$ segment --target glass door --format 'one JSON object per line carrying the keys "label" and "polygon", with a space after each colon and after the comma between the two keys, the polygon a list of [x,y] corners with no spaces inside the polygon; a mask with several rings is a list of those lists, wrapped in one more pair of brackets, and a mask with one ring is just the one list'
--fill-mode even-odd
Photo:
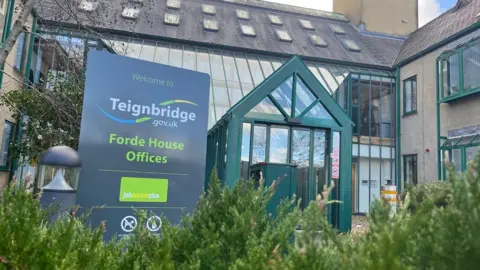
{"label": "glass door", "polygon": [[310,159],[310,154],[311,150],[310,145],[310,139],[311,131],[307,129],[293,129],[292,148],[292,164],[296,165],[298,173],[297,176],[297,198],[301,200],[301,205],[302,209],[308,205],[309,201],[308,190],[309,192],[309,181]]}

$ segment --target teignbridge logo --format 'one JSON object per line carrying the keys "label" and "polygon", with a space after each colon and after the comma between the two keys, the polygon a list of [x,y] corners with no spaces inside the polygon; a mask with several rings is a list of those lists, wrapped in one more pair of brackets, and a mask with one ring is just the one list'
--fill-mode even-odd
{"label": "teignbridge logo", "polygon": [[[157,104],[153,103],[148,105],[136,104],[131,102],[131,100],[123,101],[118,98],[110,98],[111,104],[110,108],[112,112],[120,111],[124,114],[131,115],[130,119],[126,119],[114,116],[103,109],[97,104],[98,107],[102,113],[115,122],[126,124],[136,124],[151,121],[154,126],[159,126],[178,127],[178,120],[182,123],[192,122],[196,120],[196,113],[181,110],[179,106],[172,106],[175,104],[184,104],[198,106],[196,103],[185,100],[170,100]],[[154,119],[158,117],[164,119]]]}

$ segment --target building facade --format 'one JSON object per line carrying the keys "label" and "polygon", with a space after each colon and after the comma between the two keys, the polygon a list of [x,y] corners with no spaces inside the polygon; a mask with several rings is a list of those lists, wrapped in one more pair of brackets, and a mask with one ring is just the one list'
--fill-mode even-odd
{"label": "building facade", "polygon": [[[478,26],[476,16],[480,11],[480,0],[460,0],[457,6],[418,30],[417,1],[364,0],[360,1],[334,0],[334,13],[253,0],[180,0],[144,1],[44,0],[33,19],[36,31],[25,31],[29,41],[26,52],[26,63],[21,71],[27,81],[36,87],[49,89],[65,74],[82,74],[89,50],[100,50],[156,63],[208,73],[211,77],[209,124],[212,139],[209,149],[214,155],[209,164],[220,169],[220,179],[234,183],[237,178],[250,178],[250,167],[260,163],[293,164],[298,168],[297,192],[307,202],[313,199],[321,186],[331,181],[336,124],[328,122],[344,113],[350,119],[351,132],[348,145],[342,144],[350,151],[340,159],[348,161],[348,166],[341,168],[337,184],[340,196],[347,205],[339,215],[368,212],[370,203],[380,196],[380,188],[384,185],[397,185],[401,191],[409,184],[438,179],[444,176],[441,160],[445,154],[462,169],[474,153],[480,119],[474,112],[480,108],[475,92],[478,79],[474,76],[479,52],[475,40]],[[267,83],[276,80],[294,56],[299,56],[302,64],[295,64],[299,71],[264,92],[267,97],[258,100],[250,97],[263,91]],[[221,130],[223,122],[246,100],[257,100],[238,122],[238,130]],[[6,166],[24,176],[23,171],[35,172],[35,168],[23,163],[16,167]],[[228,146],[233,140],[232,131],[238,132],[238,151]],[[334,105],[319,97],[324,90],[335,101]],[[67,13],[59,6],[69,6],[76,12],[76,16]],[[456,137],[469,143],[451,145]],[[337,105],[343,112],[333,114]],[[451,26],[452,19],[461,22]],[[22,138],[17,130],[14,137]],[[348,218],[343,218],[343,223],[348,224]],[[350,227],[342,224],[344,231]],[[388,10],[398,11],[393,15]]]}

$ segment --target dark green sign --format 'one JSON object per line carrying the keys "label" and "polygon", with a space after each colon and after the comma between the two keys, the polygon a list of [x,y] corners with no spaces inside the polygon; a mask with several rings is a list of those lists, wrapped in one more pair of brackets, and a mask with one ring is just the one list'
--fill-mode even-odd
{"label": "dark green sign", "polygon": [[[79,152],[83,165],[78,186],[77,203],[84,209],[93,208],[91,216],[92,225],[97,225],[103,220],[107,221],[107,229],[106,240],[116,233],[122,236],[131,232],[138,226],[145,226],[153,232],[157,232],[161,225],[160,216],[164,215],[173,223],[177,223],[182,215],[192,211],[203,190],[205,169],[210,77],[206,74],[115,55],[104,52],[93,51],[89,53],[81,126]],[[145,224],[140,224],[133,208],[145,209],[154,213]]]}

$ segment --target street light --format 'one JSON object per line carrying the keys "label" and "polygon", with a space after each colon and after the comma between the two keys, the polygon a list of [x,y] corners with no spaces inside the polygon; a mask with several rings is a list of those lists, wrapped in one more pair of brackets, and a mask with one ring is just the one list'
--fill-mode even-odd
{"label": "street light", "polygon": [[[47,150],[41,157],[39,162],[40,168],[38,185],[36,186],[42,190],[40,201],[41,206],[52,207],[57,210],[52,217],[54,219],[60,218],[67,213],[65,212],[75,206],[76,200],[76,192],[81,161],[77,152],[68,146],[56,146]],[[45,178],[53,176],[54,172],[54,178],[45,185]],[[67,176],[67,180],[66,182],[65,176]]]}

